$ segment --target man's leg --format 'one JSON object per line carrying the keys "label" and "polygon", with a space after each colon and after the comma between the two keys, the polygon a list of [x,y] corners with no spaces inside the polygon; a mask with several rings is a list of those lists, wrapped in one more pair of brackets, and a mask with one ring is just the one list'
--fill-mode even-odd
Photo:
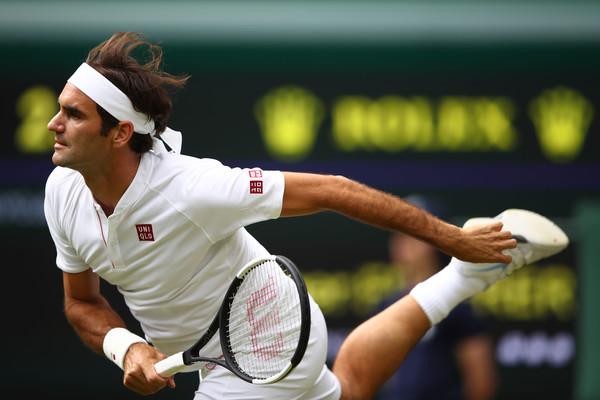
{"label": "man's leg", "polygon": [[[367,399],[372,398],[380,386],[400,365],[408,353],[432,325],[438,324],[459,303],[492,285],[497,281],[505,278],[513,271],[523,266],[560,252],[568,245],[568,238],[560,228],[543,216],[524,210],[507,210],[495,218],[502,220],[505,230],[509,230],[518,243],[517,249],[506,250],[514,259],[509,265],[499,264],[477,264],[467,263],[453,258],[448,266],[438,273],[415,287],[410,294],[359,326],[349,336],[341,347],[332,370],[342,385],[342,399]],[[468,220],[465,226],[486,222],[486,219]]]}
{"label": "man's leg", "polygon": [[333,372],[338,378],[342,387],[342,399],[371,399],[379,388],[400,365],[408,353],[418,342],[431,326],[430,320],[416,301],[411,295],[407,295],[375,316],[358,326],[346,339],[342,345],[334,363]]}

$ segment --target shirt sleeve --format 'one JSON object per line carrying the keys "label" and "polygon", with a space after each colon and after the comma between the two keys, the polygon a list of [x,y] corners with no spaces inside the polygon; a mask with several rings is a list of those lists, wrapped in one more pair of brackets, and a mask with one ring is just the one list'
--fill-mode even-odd
{"label": "shirt sleeve", "polygon": [[55,244],[57,254],[56,261],[57,266],[62,270],[69,273],[77,273],[82,272],[89,268],[75,250],[67,236],[65,229],[65,217],[69,215],[64,201],[60,201],[60,196],[64,197],[68,191],[66,187],[59,187],[61,182],[64,182],[60,175],[61,170],[55,169],[48,179],[45,190],[44,212],[50,234]]}
{"label": "shirt sleeve", "polygon": [[195,174],[187,183],[186,196],[182,196],[187,203],[186,208],[189,212],[189,216],[201,227],[212,242],[219,241],[243,227],[259,222],[280,217],[285,184],[283,173],[279,171],[267,171],[257,168],[230,168],[214,162],[211,167],[199,174]]}

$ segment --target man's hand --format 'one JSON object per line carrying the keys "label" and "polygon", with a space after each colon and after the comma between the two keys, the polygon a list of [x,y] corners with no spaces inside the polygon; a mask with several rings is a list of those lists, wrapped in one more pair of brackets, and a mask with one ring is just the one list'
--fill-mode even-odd
{"label": "man's hand", "polygon": [[502,253],[503,250],[512,249],[517,247],[517,242],[512,237],[510,231],[501,231],[503,225],[501,221],[496,221],[483,224],[471,226],[467,228],[460,228],[460,234],[452,240],[450,245],[446,248],[442,250],[455,257],[463,261],[478,263],[498,263],[509,264],[513,259],[510,255]]}
{"label": "man's hand", "polygon": [[154,367],[155,363],[167,357],[155,348],[149,345],[141,343],[138,343],[131,346],[125,356],[124,363],[124,385],[128,388],[142,395],[147,395],[155,393],[167,385],[171,388],[175,388],[174,377],[165,378],[157,374]]}

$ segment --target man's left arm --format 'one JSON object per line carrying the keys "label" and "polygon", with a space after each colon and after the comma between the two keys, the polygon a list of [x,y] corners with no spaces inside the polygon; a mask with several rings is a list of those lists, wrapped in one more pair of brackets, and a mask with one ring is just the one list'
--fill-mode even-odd
{"label": "man's left arm", "polygon": [[512,257],[501,251],[516,247],[516,242],[507,231],[500,231],[503,225],[499,221],[475,226],[464,229],[443,221],[403,199],[340,176],[288,172],[284,172],[285,186],[281,216],[294,216],[311,214],[327,210],[334,211],[367,224],[390,230],[403,232],[431,244],[444,252],[461,260],[473,262],[510,263]]}

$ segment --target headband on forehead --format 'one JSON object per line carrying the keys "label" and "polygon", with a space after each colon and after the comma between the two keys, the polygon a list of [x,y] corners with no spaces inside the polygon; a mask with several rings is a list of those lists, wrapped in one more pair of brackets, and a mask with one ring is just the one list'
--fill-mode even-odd
{"label": "headband on forehead", "polygon": [[[151,134],[153,141],[153,150],[157,152],[167,151],[160,140],[154,137],[155,129],[154,121],[147,115],[134,109],[131,101],[125,94],[104,76],[86,63],[83,63],[67,81],[75,86],[115,118],[120,121],[130,121],[133,125],[135,132],[141,134]],[[162,140],[170,146],[173,152],[180,153],[182,141],[181,133],[166,127],[166,130],[160,135]]]}

